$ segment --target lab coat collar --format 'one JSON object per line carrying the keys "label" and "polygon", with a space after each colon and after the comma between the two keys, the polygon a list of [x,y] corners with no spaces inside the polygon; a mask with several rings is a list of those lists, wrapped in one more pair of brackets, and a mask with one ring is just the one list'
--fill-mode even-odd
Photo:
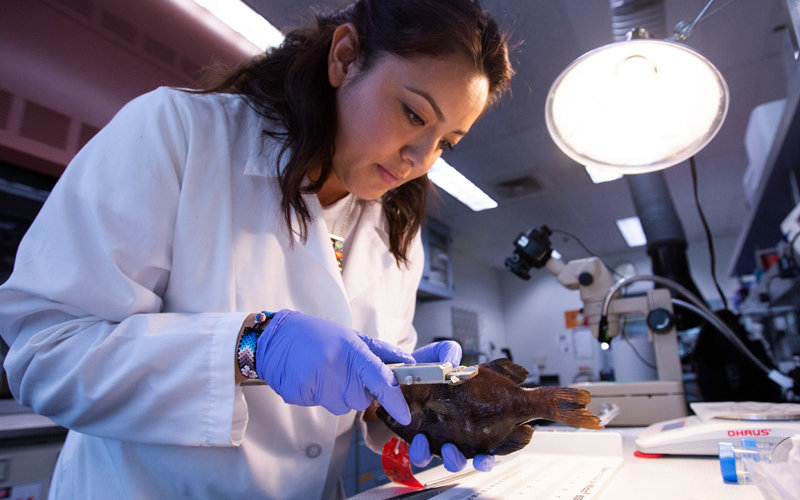
{"label": "lab coat collar", "polygon": [[[347,263],[343,272],[338,270],[328,235],[329,232],[322,215],[322,208],[315,193],[302,195],[313,218],[308,227],[308,239],[304,245],[298,238],[299,225],[294,216],[292,224],[296,232],[293,236],[295,247],[304,251],[335,280],[345,297],[356,297],[375,283],[389,267],[397,264],[391,252],[387,223],[379,201],[370,202],[358,201],[363,206],[358,226],[346,245]],[[246,163],[244,173],[251,176],[276,176],[285,169],[292,150],[288,150],[280,157],[281,143],[263,134],[263,130],[268,125],[262,116],[257,132],[258,138],[254,141]],[[379,272],[365,273],[363,269],[368,269]]]}
{"label": "lab coat collar", "polygon": [[[350,237],[345,247],[345,252],[348,252],[342,275],[344,283],[350,298],[354,298],[372,287],[390,267],[397,264],[390,250],[390,244],[387,224],[381,205],[379,201],[358,201],[363,207],[356,230]],[[370,273],[364,272],[365,269],[372,269]]]}
{"label": "lab coat collar", "polygon": [[[324,269],[329,276],[335,281],[348,301],[374,285],[391,266],[396,265],[395,260],[389,249],[389,238],[385,220],[380,202],[358,200],[361,210],[356,228],[345,244],[346,260],[343,273],[338,269],[319,201],[315,194],[305,194],[304,199],[313,217],[308,227],[308,238],[304,246],[297,235],[293,235],[295,247],[308,253],[313,260]],[[297,221],[293,218],[293,226],[298,229]]]}
{"label": "lab coat collar", "polygon": [[300,225],[296,213],[292,213],[292,231],[293,247],[295,252],[303,252],[323,270],[325,275],[334,281],[346,300],[347,294],[335,258],[321,206],[315,192],[302,195],[305,203],[311,215],[311,219],[307,227],[307,237],[304,243],[300,237]]}

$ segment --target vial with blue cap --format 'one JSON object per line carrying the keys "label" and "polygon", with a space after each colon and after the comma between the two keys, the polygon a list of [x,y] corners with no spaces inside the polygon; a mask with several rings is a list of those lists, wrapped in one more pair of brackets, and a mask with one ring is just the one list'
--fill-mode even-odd
{"label": "vial with blue cap", "polygon": [[753,481],[748,467],[749,461],[759,462],[760,461],[768,461],[774,444],[749,438],[744,438],[740,440],[739,446],[735,446],[733,442],[720,442],[718,446],[719,452],[719,456],[720,468],[723,479],[726,483],[733,483],[744,484]]}
{"label": "vial with blue cap", "polygon": [[742,484],[753,483],[767,500],[775,500],[787,498],[800,498],[800,434],[782,439],[778,443],[750,438],[742,438],[737,446],[730,442],[719,442],[719,458],[721,472],[725,483]]}

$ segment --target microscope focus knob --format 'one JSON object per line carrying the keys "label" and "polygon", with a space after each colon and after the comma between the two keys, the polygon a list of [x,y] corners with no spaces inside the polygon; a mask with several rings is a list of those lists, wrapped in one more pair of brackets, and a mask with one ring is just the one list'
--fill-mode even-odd
{"label": "microscope focus knob", "polygon": [[668,310],[661,308],[657,308],[652,310],[647,314],[646,321],[649,328],[656,333],[665,333],[673,327],[674,321],[674,317]]}
{"label": "microscope focus knob", "polygon": [[587,272],[583,272],[579,274],[578,279],[579,284],[583,286],[588,286],[592,284],[594,280],[594,279],[591,273]]}

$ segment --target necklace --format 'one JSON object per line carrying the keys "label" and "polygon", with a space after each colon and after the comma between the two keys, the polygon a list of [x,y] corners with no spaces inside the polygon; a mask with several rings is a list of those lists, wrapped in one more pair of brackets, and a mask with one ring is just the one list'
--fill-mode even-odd
{"label": "necklace", "polygon": [[344,232],[346,230],[348,221],[352,212],[354,205],[355,196],[351,194],[346,208],[345,209],[343,219],[336,229],[336,227],[334,228],[334,232],[330,232],[329,235],[333,248],[338,268],[340,272],[343,272],[344,245],[345,241]]}

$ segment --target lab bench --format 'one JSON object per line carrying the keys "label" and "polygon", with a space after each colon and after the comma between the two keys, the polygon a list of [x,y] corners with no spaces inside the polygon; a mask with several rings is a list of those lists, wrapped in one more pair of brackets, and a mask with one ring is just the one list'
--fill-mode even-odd
{"label": "lab bench", "polygon": [[422,483],[436,485],[438,496],[426,495],[425,489],[413,494],[412,489],[390,484],[383,485],[354,496],[350,500],[382,500],[405,494],[405,500],[434,498],[444,500],[467,498],[570,498],[601,500],[661,500],[687,499],[698,500],[763,500],[762,495],[754,484],[728,484],[722,480],[718,457],[665,456],[658,458],[645,458],[634,455],[636,438],[645,427],[610,428],[602,431],[577,431],[561,425],[537,429],[530,444],[524,449],[507,457],[499,457],[492,472],[484,473],[467,469],[460,475],[447,473],[441,466],[415,474]]}

